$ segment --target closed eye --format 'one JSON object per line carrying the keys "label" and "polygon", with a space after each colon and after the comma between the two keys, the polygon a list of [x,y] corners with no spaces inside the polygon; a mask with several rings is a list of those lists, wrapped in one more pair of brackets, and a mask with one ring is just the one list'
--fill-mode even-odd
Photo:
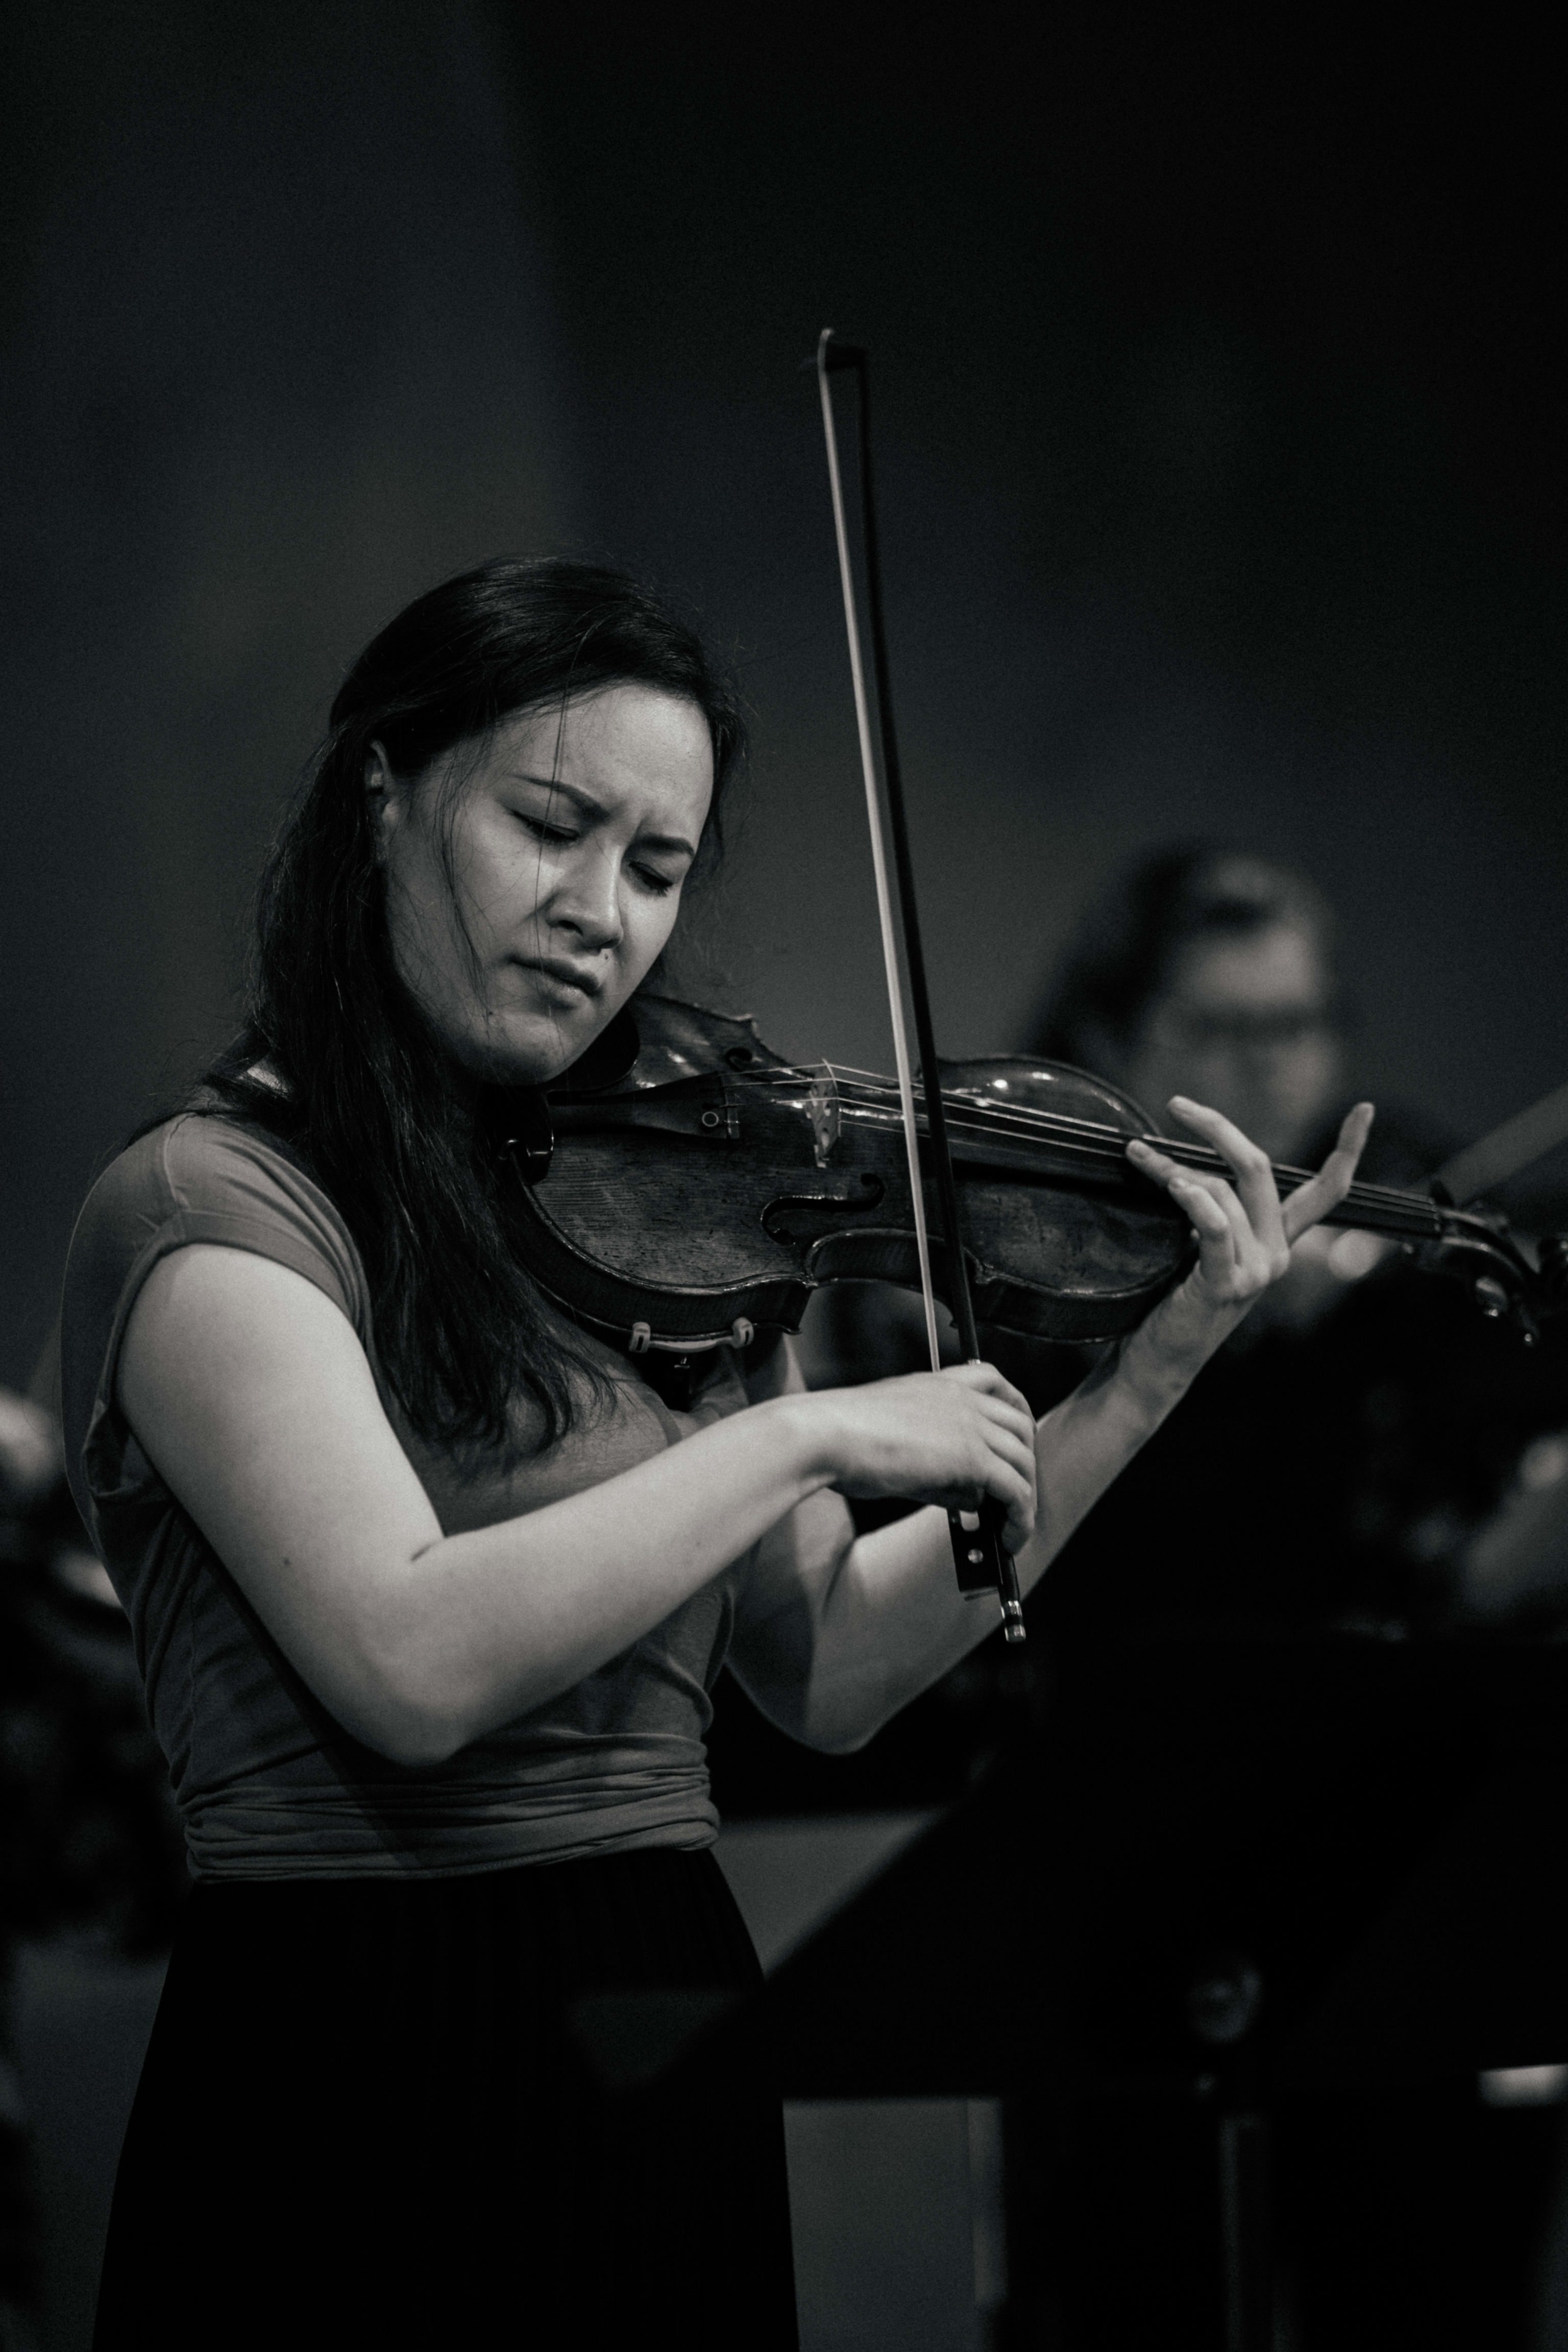
{"label": "closed eye", "polygon": [[567,845],[581,838],[579,830],[551,824],[522,812],[515,812],[521,824],[541,842],[552,845]]}

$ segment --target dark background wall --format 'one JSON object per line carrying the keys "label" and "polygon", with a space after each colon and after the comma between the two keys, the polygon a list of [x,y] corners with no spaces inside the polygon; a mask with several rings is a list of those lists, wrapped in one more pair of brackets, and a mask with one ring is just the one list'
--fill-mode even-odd
{"label": "dark background wall", "polygon": [[963,1049],[1008,1044],[1063,922],[1117,860],[1151,838],[1215,828],[1308,864],[1343,908],[1367,1016],[1368,1074],[1472,1128],[1563,1069],[1568,971],[1556,943],[1568,826],[1562,793],[1563,474],[1548,352],[1561,306],[1551,180],[1555,130],[1528,58],[1499,42],[1416,58],[1312,34],[1205,33],[1189,14],[952,11],[912,38],[885,12],[778,12],[742,40],[679,8],[637,33],[591,7],[554,37],[520,11],[515,55],[531,58],[563,328],[574,366],[586,498],[605,541],[687,586],[737,643],[760,714],[763,764],[733,935],[741,989],[794,1047],[882,1055],[819,432],[797,361],[826,322],[874,347],[891,632],[945,1037]]}
{"label": "dark background wall", "polygon": [[538,241],[518,194],[516,132],[487,21],[467,8],[416,0],[205,5],[205,0],[21,0],[6,15],[6,238],[0,341],[0,488],[6,841],[0,890],[5,1006],[0,1024],[0,1378],[22,1378],[52,1318],[69,1224],[97,1159],[198,1066],[231,1024],[247,900],[261,849],[310,746],[342,669],[375,626],[424,585],[502,545],[549,543],[568,528],[554,346]]}
{"label": "dark background wall", "polygon": [[1102,11],[911,18],[899,12],[447,8],[400,0],[332,8],[27,4],[13,13],[4,334],[6,790],[0,1374],[18,1378],[46,1328],[69,1217],[96,1156],[221,1034],[230,1014],[247,880],[342,664],[378,619],[439,573],[500,547],[575,546],[649,568],[689,604],[742,671],[760,751],[708,992],[754,1011],[781,1047],[874,1065],[887,1056],[818,427],[801,360],[826,322],[874,348],[891,635],[941,1033],[955,1052],[1009,1045],[1068,921],[1124,856],[1168,836],[1215,832],[1304,864],[1342,909],[1367,1081],[1469,1134],[1562,1079],[1568,1056],[1563,664],[1564,479],[1547,355],[1560,334],[1552,77],[1499,32],[1439,53]]}

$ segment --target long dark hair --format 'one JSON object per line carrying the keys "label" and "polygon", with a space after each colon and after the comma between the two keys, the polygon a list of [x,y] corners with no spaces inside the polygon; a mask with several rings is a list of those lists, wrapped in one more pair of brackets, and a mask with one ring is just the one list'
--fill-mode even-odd
{"label": "long dark hair", "polygon": [[521,1389],[539,1409],[541,1444],[555,1442],[604,1384],[570,1328],[542,1296],[509,1241],[502,1179],[466,1090],[394,971],[364,777],[374,743],[402,781],[515,713],[630,682],[683,698],[703,712],[712,740],[715,787],[699,864],[717,856],[723,795],[744,755],[744,728],[734,695],[714,671],[697,635],[645,587],[615,571],[574,561],[504,558],[452,579],[412,603],[373,640],[351,668],[331,709],[329,731],[301,794],[277,837],[261,877],[249,1012],[242,1034],[205,1076],[206,1107],[266,1127],[299,1154],[344,1217],[367,1267],[378,1353],[389,1384],[414,1429],[429,1442],[513,1446],[512,1396]]}

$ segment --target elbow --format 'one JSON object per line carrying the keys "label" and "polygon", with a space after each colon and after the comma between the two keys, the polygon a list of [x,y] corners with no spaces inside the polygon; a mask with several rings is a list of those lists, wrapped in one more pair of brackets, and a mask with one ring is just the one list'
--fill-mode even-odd
{"label": "elbow", "polygon": [[804,1743],[817,1752],[829,1756],[847,1757],[858,1753],[869,1745],[881,1727],[881,1720],[868,1724],[813,1726],[801,1734]]}
{"label": "elbow", "polygon": [[448,1715],[433,1706],[409,1700],[384,1689],[357,1691],[353,1701],[336,1710],[346,1730],[361,1744],[391,1763],[409,1769],[432,1769],[447,1764],[466,1743],[466,1735]]}
{"label": "elbow", "polygon": [[847,1757],[863,1751],[899,1711],[909,1693],[891,1688],[881,1671],[873,1670],[822,1677],[803,1695],[802,1723],[796,1736],[807,1746],[824,1755]]}
{"label": "elbow", "polygon": [[375,1726],[374,1734],[364,1741],[388,1760],[407,1769],[432,1769],[447,1764],[467,1742],[459,1732],[444,1720],[427,1716],[412,1716],[405,1712],[393,1720],[390,1715]]}
{"label": "elbow", "polygon": [[339,1680],[335,1712],[355,1738],[391,1762],[412,1769],[438,1768],[500,1725],[532,1711],[572,1685],[563,1676],[540,1669],[500,1675],[490,1658],[478,1656],[465,1644],[450,1644],[430,1637],[423,1627],[405,1632],[379,1626],[353,1644],[353,1661]]}
{"label": "elbow", "polygon": [[795,1742],[826,1756],[851,1756],[867,1747],[897,1708],[885,1703],[885,1694],[861,1684],[832,1688],[795,1682],[764,1684],[748,1680],[744,1685],[763,1716]]}
{"label": "elbow", "polygon": [[322,1693],[336,1717],[354,1739],[391,1763],[410,1769],[437,1768],[448,1762],[475,1734],[459,1707],[450,1702],[450,1695],[439,1690],[426,1663],[369,1644],[339,1678],[335,1691]]}
{"label": "elbow", "polygon": [[799,1710],[795,1720],[785,1727],[797,1742],[822,1755],[846,1757],[860,1752],[872,1741],[887,1718],[884,1714],[838,1707],[821,1706]]}

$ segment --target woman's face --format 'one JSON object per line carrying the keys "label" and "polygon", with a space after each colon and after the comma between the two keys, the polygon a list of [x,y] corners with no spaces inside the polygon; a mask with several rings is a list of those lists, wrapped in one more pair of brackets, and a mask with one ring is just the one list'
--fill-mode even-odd
{"label": "woman's face", "polygon": [[389,936],[395,969],[434,1028],[464,1069],[493,1084],[545,1084],[571,1065],[626,1002],[668,943],[711,800],[714,769],[708,721],[692,702],[641,685],[623,684],[503,720],[479,751],[463,744],[412,782],[394,779],[378,751],[366,776],[385,881]]}

